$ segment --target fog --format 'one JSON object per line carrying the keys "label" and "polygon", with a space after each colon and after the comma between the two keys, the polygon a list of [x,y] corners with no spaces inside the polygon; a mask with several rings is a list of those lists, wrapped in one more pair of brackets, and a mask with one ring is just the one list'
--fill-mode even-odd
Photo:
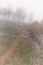
{"label": "fog", "polygon": [[0,65],[43,65],[43,0],[0,0]]}
{"label": "fog", "polygon": [[34,14],[34,19],[36,20],[37,19],[39,20],[43,19],[43,0],[0,0],[0,7],[3,7],[1,8],[6,7],[10,7],[14,10],[15,10],[19,7],[25,9],[25,11],[29,14],[31,12],[35,13]]}

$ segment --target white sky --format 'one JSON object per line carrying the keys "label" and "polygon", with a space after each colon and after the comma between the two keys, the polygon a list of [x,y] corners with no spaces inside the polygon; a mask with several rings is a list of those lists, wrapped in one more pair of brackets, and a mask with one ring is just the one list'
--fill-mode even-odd
{"label": "white sky", "polygon": [[38,20],[43,19],[43,0],[0,0],[0,7],[4,7],[8,6],[9,3],[11,6],[12,6],[14,10],[18,7],[24,7],[26,11],[26,12],[30,13],[28,12],[33,12],[34,14],[34,18],[36,19],[40,19]]}

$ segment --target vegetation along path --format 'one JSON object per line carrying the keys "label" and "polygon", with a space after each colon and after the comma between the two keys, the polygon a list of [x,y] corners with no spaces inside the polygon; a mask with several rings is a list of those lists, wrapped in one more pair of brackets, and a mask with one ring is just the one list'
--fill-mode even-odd
{"label": "vegetation along path", "polygon": [[[13,59],[12,55],[14,51],[15,52],[18,45],[18,41],[20,38],[20,33],[16,38],[11,44],[10,46],[0,58],[0,65],[4,65],[7,61],[7,63],[10,62],[11,61],[11,63],[10,65],[12,64],[12,61],[11,60],[13,60],[12,57]],[[19,54],[15,55],[14,59],[14,62],[18,63],[17,62],[18,57],[17,59],[18,56],[17,55]]]}

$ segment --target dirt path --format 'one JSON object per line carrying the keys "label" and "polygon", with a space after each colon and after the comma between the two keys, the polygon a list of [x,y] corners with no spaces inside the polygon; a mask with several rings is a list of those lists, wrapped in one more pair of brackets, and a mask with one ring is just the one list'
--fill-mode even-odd
{"label": "dirt path", "polygon": [[[10,46],[7,50],[0,58],[0,65],[3,65],[7,62],[8,64],[7,60],[8,61],[10,62],[12,60],[10,59],[15,60],[15,63],[17,58],[15,55],[15,59],[12,59],[13,55],[12,57],[12,54],[15,53],[17,46],[18,40],[20,39],[20,35],[18,35],[16,39],[12,42]],[[10,65],[13,63],[11,62],[11,64]]]}

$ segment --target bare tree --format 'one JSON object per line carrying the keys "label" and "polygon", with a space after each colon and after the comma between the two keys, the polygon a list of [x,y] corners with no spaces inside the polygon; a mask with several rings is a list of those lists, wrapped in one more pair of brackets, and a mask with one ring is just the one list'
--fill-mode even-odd
{"label": "bare tree", "polygon": [[6,16],[7,10],[6,8],[0,8],[0,18],[4,19],[4,22],[6,20]]}
{"label": "bare tree", "polygon": [[29,16],[29,22],[32,23],[33,19],[33,12],[31,12]]}
{"label": "bare tree", "polygon": [[15,13],[16,13],[16,17],[18,21],[24,22],[26,15],[23,9],[22,8],[18,8]]}

